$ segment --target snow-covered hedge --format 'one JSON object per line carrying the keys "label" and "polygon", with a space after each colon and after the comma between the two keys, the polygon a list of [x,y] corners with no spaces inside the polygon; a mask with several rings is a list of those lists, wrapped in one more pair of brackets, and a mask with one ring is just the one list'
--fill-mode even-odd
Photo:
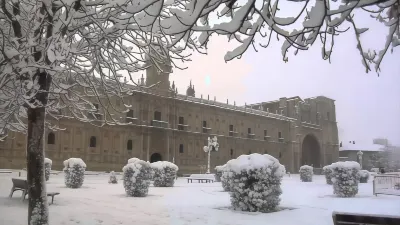
{"label": "snow-covered hedge", "polygon": [[152,177],[154,182],[153,185],[157,187],[172,187],[174,184],[176,178],[177,172],[179,168],[173,163],[166,161],[160,161],[152,163],[151,162],[151,167],[153,170],[153,177]]}
{"label": "snow-covered hedge", "polygon": [[344,162],[338,162],[331,164],[331,167],[333,172],[333,176],[332,180],[333,184],[334,194],[340,197],[354,197],[358,192],[358,187],[360,176],[360,167],[359,163],[352,161],[346,161]]}
{"label": "snow-covered hedge", "polygon": [[304,182],[312,182],[313,172],[313,168],[312,166],[304,165],[302,166],[301,166],[299,170],[300,176],[301,181]]}
{"label": "snow-covered hedge", "polygon": [[231,192],[231,203],[234,209],[238,210],[256,212],[268,212],[275,211],[280,202],[280,196],[282,193],[281,186],[280,188],[282,178],[285,173],[285,167],[279,163],[277,159],[267,154],[263,155],[255,153],[250,155],[240,155],[237,159],[231,160],[226,164],[226,168],[223,175],[228,174]]}
{"label": "snow-covered hedge", "polygon": [[71,158],[69,159],[64,161],[64,170],[63,168],[65,179],[65,183],[68,188],[80,188],[82,185],[84,181],[84,175],[86,167],[86,165],[82,159],[78,158]]}
{"label": "snow-covered hedge", "polygon": [[107,183],[115,184],[119,183],[118,182],[114,171],[111,171],[110,173],[109,182]]}
{"label": "snow-covered hedge", "polygon": [[52,164],[52,160],[48,158],[46,158],[44,159],[45,171],[45,180],[48,181],[50,176],[51,168]]}
{"label": "snow-covered hedge", "polygon": [[148,190],[150,185],[150,181],[153,172],[150,163],[143,161],[139,159],[135,159],[123,167],[123,185],[128,196],[140,197],[144,197],[148,194]]}
{"label": "snow-covered hedge", "polygon": [[231,188],[232,172],[228,169],[227,164],[229,163],[236,159],[232,159],[228,161],[228,163],[224,165],[222,169],[221,182],[222,186],[224,190],[225,191],[230,192],[231,190]]}
{"label": "snow-covered hedge", "polygon": [[143,161],[137,158],[131,158],[129,159],[128,160],[127,164],[132,163],[138,161]]}
{"label": "snow-covered hedge", "polygon": [[360,183],[367,183],[369,179],[370,175],[369,171],[365,170],[361,170],[359,171],[360,175]]}
{"label": "snow-covered hedge", "polygon": [[225,165],[221,165],[223,166],[216,166],[215,169],[215,181],[217,182],[221,182],[221,179],[224,168]]}
{"label": "snow-covered hedge", "polygon": [[325,175],[326,183],[331,185],[333,184],[332,180],[333,172],[331,166],[332,165],[326,165],[328,166],[324,166],[323,169],[323,174]]}

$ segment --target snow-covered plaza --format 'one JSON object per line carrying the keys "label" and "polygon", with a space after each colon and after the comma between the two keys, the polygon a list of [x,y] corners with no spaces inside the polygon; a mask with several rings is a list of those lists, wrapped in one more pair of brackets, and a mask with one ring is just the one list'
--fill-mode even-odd
{"label": "snow-covered plaza", "polygon": [[[215,225],[249,225],[333,225],[332,212],[336,211],[394,215],[400,215],[400,197],[379,195],[377,197],[372,194],[372,179],[367,183],[360,183],[358,196],[352,198],[339,198],[333,195],[332,186],[325,183],[324,176],[314,175],[313,182],[301,182],[298,175],[285,175],[282,182],[281,211],[272,213],[250,213],[231,210],[229,193],[223,191],[221,183],[187,183],[186,178],[179,178],[176,182],[174,187],[155,187],[151,185],[148,197],[127,197],[122,184],[121,175],[118,175],[118,184],[108,184],[108,174],[86,175],[83,187],[76,189],[65,188],[64,176],[62,172],[57,175],[51,174],[50,179],[47,183],[47,192],[57,191],[61,193],[54,199],[54,204],[49,206],[50,214],[50,224],[70,225],[74,224],[91,225],[113,225],[124,224],[157,225],[167,224],[180,225],[202,225],[206,224]],[[21,192],[15,192],[13,198],[8,197],[12,186],[11,177],[18,177],[18,173],[14,172],[10,174],[0,174],[0,212],[1,224],[18,225],[27,223],[27,201],[21,202]]]}

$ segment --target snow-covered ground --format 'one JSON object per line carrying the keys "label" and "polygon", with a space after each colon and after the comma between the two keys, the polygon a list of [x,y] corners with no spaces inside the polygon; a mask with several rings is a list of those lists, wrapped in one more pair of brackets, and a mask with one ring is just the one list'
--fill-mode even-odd
{"label": "snow-covered ground", "polygon": [[[82,188],[76,189],[65,188],[63,173],[56,175],[52,174],[47,184],[47,190],[60,192],[61,194],[55,197],[55,203],[50,206],[50,224],[70,225],[74,224],[89,225],[108,225],[129,224],[152,225],[186,225],[234,225],[238,224],[267,225],[332,225],[332,211],[338,211],[395,215],[400,215],[400,197],[394,196],[381,196],[376,197],[372,195],[372,180],[365,184],[360,184],[360,190],[356,198],[338,198],[333,195],[332,186],[325,184],[324,176],[313,176],[313,182],[300,182],[299,175],[285,176],[283,180],[283,190],[281,206],[286,209],[278,212],[265,214],[240,212],[229,209],[230,202],[228,193],[222,191],[221,183],[187,183],[184,178],[178,179],[173,188],[155,187],[151,186],[147,197],[142,198],[126,197],[122,184],[121,175],[117,175],[119,184],[108,184],[108,175],[86,175]],[[19,176],[15,172],[11,174],[0,174],[0,216],[2,224],[13,225],[26,224],[27,216],[27,201],[21,202],[21,192],[15,192],[12,199],[7,198],[12,185],[11,178]]]}

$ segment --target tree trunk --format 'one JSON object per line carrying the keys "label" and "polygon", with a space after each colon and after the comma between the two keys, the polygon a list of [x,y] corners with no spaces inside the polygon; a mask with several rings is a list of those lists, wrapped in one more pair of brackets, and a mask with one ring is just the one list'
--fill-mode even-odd
{"label": "tree trunk", "polygon": [[[48,207],[45,177],[44,156],[44,147],[45,115],[45,107],[38,107],[36,108],[27,108],[28,122],[27,145],[27,176],[29,200],[28,213],[28,225],[48,225]],[[51,80],[51,76],[44,72],[37,72],[36,74],[40,88],[38,88],[44,92],[36,94],[35,99],[44,105],[47,104],[48,92]]]}

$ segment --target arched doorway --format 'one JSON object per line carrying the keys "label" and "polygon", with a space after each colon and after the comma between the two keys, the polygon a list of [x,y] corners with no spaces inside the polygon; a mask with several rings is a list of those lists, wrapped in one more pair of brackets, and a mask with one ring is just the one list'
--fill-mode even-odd
{"label": "arched doorway", "polygon": [[156,162],[158,161],[162,161],[162,157],[161,154],[157,153],[153,153],[150,158],[150,163]]}
{"label": "arched doorway", "polygon": [[306,135],[302,143],[302,156],[301,165],[311,165],[316,168],[320,168],[322,166],[321,163],[321,154],[320,147],[319,143],[317,139],[314,135],[309,134],[307,135]]}

